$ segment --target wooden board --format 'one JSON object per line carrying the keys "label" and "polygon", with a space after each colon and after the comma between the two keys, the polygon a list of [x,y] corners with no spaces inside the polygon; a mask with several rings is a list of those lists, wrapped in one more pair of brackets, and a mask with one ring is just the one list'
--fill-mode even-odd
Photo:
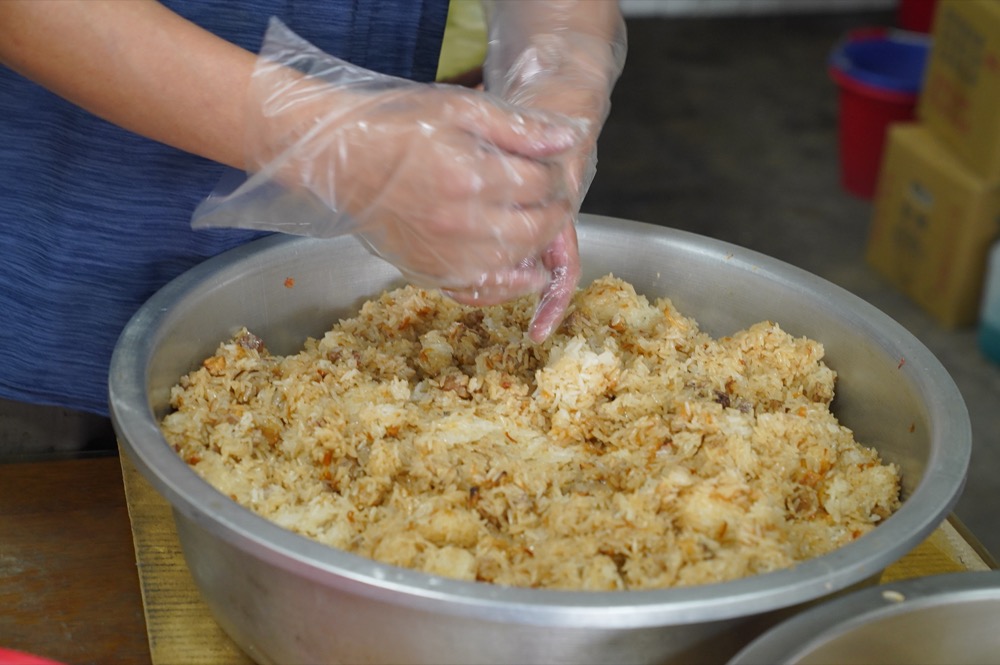
{"label": "wooden board", "polygon": [[997,568],[997,564],[956,518],[952,517],[947,520],[922,543],[901,559],[887,568],[879,579],[883,583],[916,577],[955,572],[992,570]]}
{"label": "wooden board", "polygon": [[[243,654],[216,624],[188,572],[177,537],[170,507],[132,465],[124,452],[121,456],[125,488],[133,532],[153,665],[173,665],[177,663],[225,665],[252,665],[253,661]],[[941,573],[990,569],[997,567],[958,523],[951,520],[945,522],[923,543],[902,559],[885,570],[880,580],[889,581]]]}
{"label": "wooden board", "polygon": [[123,451],[120,456],[129,515],[131,522],[152,661],[153,665],[252,665],[253,661],[232,642],[214,620],[207,606],[202,600],[183,557],[169,504],[135,468]]}

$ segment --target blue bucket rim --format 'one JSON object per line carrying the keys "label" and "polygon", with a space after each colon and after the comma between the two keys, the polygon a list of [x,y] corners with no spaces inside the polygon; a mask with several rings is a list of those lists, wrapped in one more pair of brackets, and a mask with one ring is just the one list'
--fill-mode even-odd
{"label": "blue bucket rim", "polygon": [[849,46],[868,42],[882,42],[896,46],[922,52],[926,62],[932,43],[930,36],[923,33],[902,30],[873,28],[855,30],[839,41],[833,49],[829,58],[830,68],[869,87],[907,94],[918,94],[923,86],[923,75],[912,79],[893,77],[857,67],[845,52]]}

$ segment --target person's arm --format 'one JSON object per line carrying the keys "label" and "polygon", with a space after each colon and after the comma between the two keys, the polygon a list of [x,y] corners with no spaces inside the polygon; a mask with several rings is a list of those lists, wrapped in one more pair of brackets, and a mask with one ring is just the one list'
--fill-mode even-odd
{"label": "person's arm", "polygon": [[[355,232],[384,258],[422,285],[461,289],[466,300],[476,304],[498,301],[541,288],[541,270],[522,270],[523,259],[534,256],[559,233],[570,206],[563,173],[565,156],[581,135],[568,123],[539,112],[523,112],[487,94],[453,86],[434,86],[383,76],[322,53],[273,19],[260,54],[250,53],[215,36],[151,0],[7,0],[0,3],[0,61],[92,113],[149,138],[254,173],[248,184],[265,185],[226,206],[220,225],[271,229],[324,237]],[[317,201],[305,223],[295,217],[301,209],[282,209],[266,186],[272,180],[299,196],[308,191]]]}
{"label": "person's arm", "polygon": [[610,95],[624,64],[627,48],[626,26],[617,0],[540,0],[529,2],[514,0],[484,0],[489,34],[488,52],[484,70],[486,89],[511,103],[524,107],[540,109],[586,120],[589,124],[589,140],[580,146],[577,184],[581,200],[593,175],[596,160],[593,154],[597,139],[610,108]]}
{"label": "person's arm", "polygon": [[[489,36],[487,64],[493,85],[511,86],[518,83],[513,74],[526,78],[536,75],[549,76],[558,72],[554,66],[559,66],[566,75],[571,69],[588,68],[603,78],[608,90],[614,83],[624,63],[626,47],[626,31],[618,0],[538,0],[530,2],[515,0],[484,0]],[[540,49],[534,60],[524,61],[531,49]],[[561,46],[560,52],[546,52],[549,46]]]}
{"label": "person's arm", "polygon": [[0,4],[0,62],[68,100],[113,123],[163,143],[238,168],[244,168],[246,89],[255,65],[255,55],[191,23],[154,0],[3,0]]}

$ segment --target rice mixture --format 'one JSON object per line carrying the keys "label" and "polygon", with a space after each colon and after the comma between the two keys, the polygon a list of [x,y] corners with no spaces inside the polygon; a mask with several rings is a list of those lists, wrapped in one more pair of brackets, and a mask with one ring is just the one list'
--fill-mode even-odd
{"label": "rice mixture", "polygon": [[516,586],[601,590],[657,588],[724,581],[782,568],[834,549],[867,533],[898,507],[899,471],[857,442],[829,411],[835,380],[818,341],[790,336],[773,323],[763,322],[728,337],[713,339],[664,299],[651,303],[626,283],[609,275],[579,292],[567,320],[545,344],[533,345],[525,334],[535,303],[530,298],[482,310],[461,306],[435,292],[409,287],[386,293],[293,356],[270,356],[262,341],[244,329],[173,389],[173,411],[161,424],[168,441],[195,470],[223,493],[277,524],[337,548],[389,563],[450,577]]}

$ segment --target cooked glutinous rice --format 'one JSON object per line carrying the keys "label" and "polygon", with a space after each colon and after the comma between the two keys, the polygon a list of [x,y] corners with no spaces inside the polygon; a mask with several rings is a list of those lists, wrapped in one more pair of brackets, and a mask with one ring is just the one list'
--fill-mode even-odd
{"label": "cooked glutinous rice", "polygon": [[334,547],[389,563],[451,577],[515,586],[602,590],[654,588],[724,581],[782,568],[834,549],[867,533],[898,507],[899,470],[863,445],[830,412],[836,373],[823,363],[823,347],[816,341],[791,336],[769,321],[715,340],[663,299],[651,303],[625,282],[608,275],[578,292],[566,321],[544,345],[531,344],[525,332],[533,312],[532,298],[480,309],[461,306],[435,292],[407,287],[383,294],[295,355],[271,356],[260,339],[243,329],[172,390],[172,411],[161,424],[168,441],[197,472],[226,495],[277,524]]}

